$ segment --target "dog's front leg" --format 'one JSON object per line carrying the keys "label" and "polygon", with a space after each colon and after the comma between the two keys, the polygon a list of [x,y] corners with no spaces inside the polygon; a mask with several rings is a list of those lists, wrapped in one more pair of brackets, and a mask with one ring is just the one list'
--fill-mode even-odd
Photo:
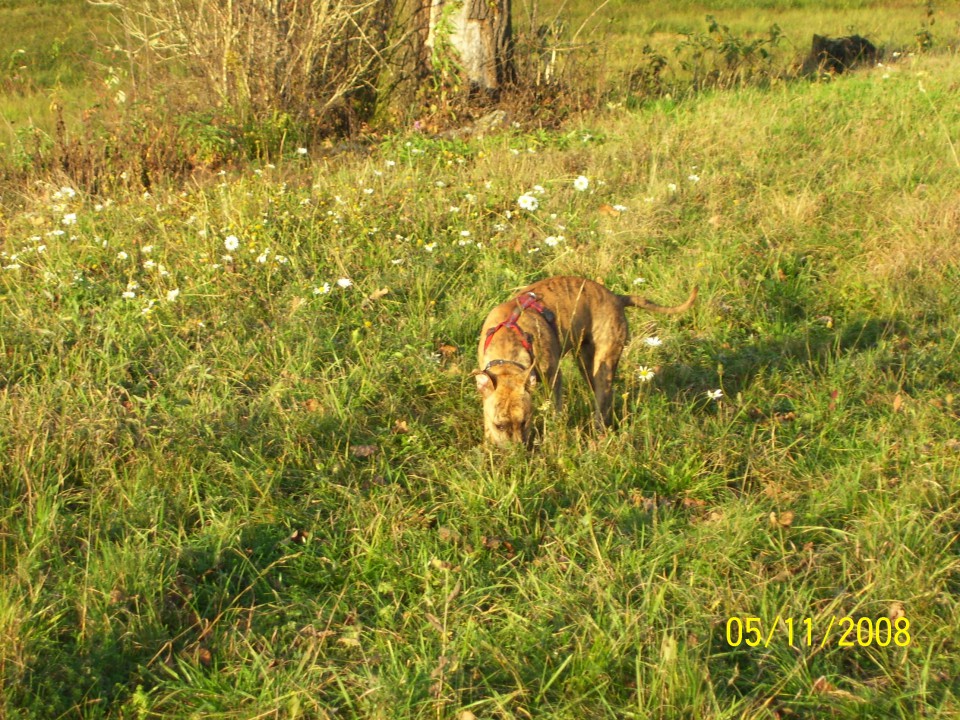
{"label": "dog's front leg", "polygon": [[562,374],[560,368],[557,367],[550,380],[550,384],[552,392],[553,404],[555,412],[560,413],[562,406]]}

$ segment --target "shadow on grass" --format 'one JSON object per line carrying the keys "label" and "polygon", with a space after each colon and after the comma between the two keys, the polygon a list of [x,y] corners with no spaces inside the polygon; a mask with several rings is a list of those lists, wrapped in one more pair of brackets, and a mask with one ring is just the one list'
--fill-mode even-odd
{"label": "shadow on grass", "polygon": [[772,371],[787,372],[796,368],[806,368],[817,373],[825,371],[832,361],[845,355],[867,351],[878,346],[884,339],[905,333],[908,326],[900,319],[869,318],[851,321],[836,331],[820,326],[805,329],[794,334],[754,341],[737,348],[706,342],[700,343],[695,350],[700,359],[698,364],[687,363],[667,365],[663,368],[660,379],[661,386],[669,399],[679,402],[688,402],[720,387],[728,398],[749,389],[759,373]]}
{"label": "shadow on grass", "polygon": [[[229,711],[237,696],[231,697],[230,680],[217,680],[219,666],[242,661],[248,635],[266,637],[279,631],[296,614],[289,608],[316,596],[320,587],[284,582],[287,571],[299,579],[322,578],[324,583],[340,587],[344,579],[332,578],[319,545],[310,548],[304,532],[292,533],[279,523],[257,523],[243,529],[233,542],[219,534],[203,532],[185,547],[173,551],[161,564],[167,567],[138,587],[122,587],[122,580],[109,599],[77,599],[56,617],[56,627],[30,636],[35,641],[24,651],[31,659],[10,695],[25,719],[80,716],[92,718],[122,716],[136,694],[194,678],[223,691],[223,711]],[[50,603],[70,589],[54,587]],[[290,600],[280,609],[276,601],[281,594]],[[256,687],[244,689],[255,694]]]}

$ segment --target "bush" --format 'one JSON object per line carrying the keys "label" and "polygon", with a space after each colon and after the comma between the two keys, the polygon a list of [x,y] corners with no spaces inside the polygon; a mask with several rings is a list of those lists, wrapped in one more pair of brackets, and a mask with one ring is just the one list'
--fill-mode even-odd
{"label": "bush", "polygon": [[242,123],[272,117],[278,112],[340,126],[352,126],[374,114],[377,85],[385,69],[391,65],[403,40],[393,36],[399,9],[397,0],[315,0],[297,3],[283,3],[270,0],[235,0],[226,3],[213,0],[119,0],[107,4],[116,7],[141,84],[151,80],[150,70],[172,60],[197,73],[204,86],[221,104],[237,113]]}

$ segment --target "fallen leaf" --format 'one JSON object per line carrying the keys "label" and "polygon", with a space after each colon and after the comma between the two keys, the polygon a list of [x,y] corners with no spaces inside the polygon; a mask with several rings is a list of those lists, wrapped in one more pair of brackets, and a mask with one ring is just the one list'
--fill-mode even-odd
{"label": "fallen leaf", "polygon": [[792,525],[794,518],[794,511],[785,511],[779,514],[773,510],[769,515],[770,524],[775,527],[788,527]]}
{"label": "fallen leaf", "polygon": [[385,296],[390,292],[389,288],[384,287],[375,291],[365,298],[362,304],[364,306],[366,306],[381,299]]}
{"label": "fallen leaf", "polygon": [[599,213],[606,216],[615,218],[620,216],[621,212],[608,203],[602,203],[598,209]]}
{"label": "fallen leaf", "polygon": [[903,404],[903,398],[901,393],[897,393],[894,398],[892,404],[892,408],[894,413],[898,413],[901,409]]}
{"label": "fallen leaf", "polygon": [[494,537],[482,536],[481,541],[484,547],[489,550],[497,550],[502,548],[508,558],[512,558],[515,554],[515,550],[514,547],[510,541],[499,537]]}
{"label": "fallen leaf", "polygon": [[812,692],[819,694],[826,694],[830,693],[835,689],[827,680],[825,676],[819,676],[814,682],[812,688]]}
{"label": "fallen leaf", "polygon": [[773,575],[772,582],[784,582],[788,580],[794,576],[794,571],[789,568],[784,568],[774,576]]}
{"label": "fallen leaf", "polygon": [[481,536],[481,542],[485,548],[491,550],[495,550],[499,548],[501,544],[500,538],[493,537]]}
{"label": "fallen leaf", "polygon": [[321,407],[321,403],[315,398],[310,399],[306,400],[302,403],[303,408],[308,412],[314,412],[318,411]]}
{"label": "fallen leaf", "polygon": [[847,700],[852,700],[861,701],[862,699],[847,691],[837,688],[828,682],[824,676],[820,676],[813,684],[812,691],[817,694],[830,695],[836,698]]}
{"label": "fallen leaf", "polygon": [[407,434],[409,430],[406,420],[399,419],[395,421],[392,430],[392,434]]}
{"label": "fallen leaf", "polygon": [[442,526],[438,528],[438,537],[443,542],[457,542],[460,538],[460,533],[454,529],[447,526]]}
{"label": "fallen leaf", "polygon": [[377,445],[370,444],[366,445],[355,445],[350,447],[351,454],[356,458],[364,459],[369,458],[376,454],[379,450]]}
{"label": "fallen leaf", "polygon": [[308,540],[308,531],[297,529],[289,536],[288,541],[295,544],[305,544]]}
{"label": "fallen leaf", "polygon": [[895,621],[906,616],[904,606],[898,601],[894,601],[888,609],[888,616],[891,621]]}

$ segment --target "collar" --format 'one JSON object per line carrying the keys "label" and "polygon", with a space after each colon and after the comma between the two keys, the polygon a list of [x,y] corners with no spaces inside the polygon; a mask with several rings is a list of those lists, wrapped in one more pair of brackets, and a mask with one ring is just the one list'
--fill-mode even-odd
{"label": "collar", "polygon": [[487,363],[487,365],[483,368],[483,372],[485,372],[491,368],[503,365],[512,365],[523,371],[527,371],[530,367],[525,366],[518,362],[504,359],[494,359]]}

